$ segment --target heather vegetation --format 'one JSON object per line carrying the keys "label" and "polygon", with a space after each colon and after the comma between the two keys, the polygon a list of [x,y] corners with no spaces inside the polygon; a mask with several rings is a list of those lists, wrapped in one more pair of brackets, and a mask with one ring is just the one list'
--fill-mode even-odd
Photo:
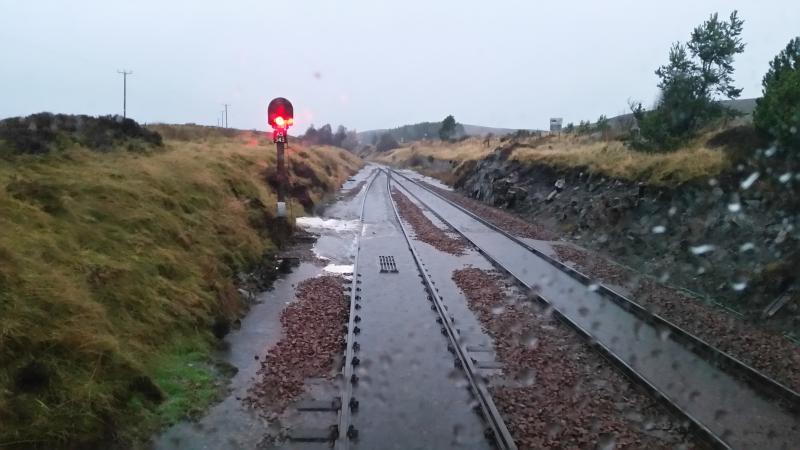
{"label": "heather vegetation", "polygon": [[[0,447],[91,448],[116,442],[122,448],[159,427],[199,412],[218,395],[220,372],[209,357],[218,336],[222,336],[248,303],[236,290],[242,279],[269,279],[281,235],[272,215],[276,197],[268,181],[274,166],[274,144],[263,133],[195,126],[157,125],[145,128],[129,120],[43,115],[4,121],[0,144],[5,152],[0,161],[0,414]],[[303,200],[313,204],[338,187],[360,165],[358,158],[344,150],[291,143],[289,155],[294,212],[301,213]]]}

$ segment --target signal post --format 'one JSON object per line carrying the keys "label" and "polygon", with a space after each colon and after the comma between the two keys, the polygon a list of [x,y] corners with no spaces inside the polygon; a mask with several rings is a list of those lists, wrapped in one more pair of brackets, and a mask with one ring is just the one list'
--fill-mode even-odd
{"label": "signal post", "polygon": [[278,187],[277,210],[277,217],[282,218],[286,218],[286,202],[285,197],[288,184],[288,175],[286,170],[285,157],[285,146],[288,141],[288,129],[293,123],[293,107],[290,101],[282,97],[274,98],[269,104],[268,109],[268,123],[273,129],[273,141],[276,145],[277,154],[276,163]]}

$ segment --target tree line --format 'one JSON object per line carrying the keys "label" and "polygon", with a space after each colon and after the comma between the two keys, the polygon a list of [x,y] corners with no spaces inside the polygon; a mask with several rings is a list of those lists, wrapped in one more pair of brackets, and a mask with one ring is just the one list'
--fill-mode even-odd
{"label": "tree line", "polygon": [[356,131],[348,129],[341,124],[334,133],[330,124],[326,124],[317,130],[312,123],[301,138],[304,143],[312,145],[328,145],[343,148],[351,151],[355,151],[359,144]]}
{"label": "tree line", "polygon": [[[738,100],[743,90],[734,84],[734,62],[737,55],[743,53],[746,45],[741,37],[745,23],[734,10],[726,19],[715,13],[692,31],[687,42],[676,42],[669,48],[667,63],[657,68],[659,95],[653,106],[648,109],[639,102],[629,102],[634,120],[630,121],[631,134],[628,139],[634,149],[645,151],[671,151],[679,148],[711,126],[722,123],[742,114],[721,104],[721,100]],[[762,97],[758,99],[753,115],[753,124],[757,133],[764,139],[775,143],[778,150],[795,159],[799,159],[800,141],[800,37],[794,37],[769,64],[769,69],[762,79]],[[601,132],[605,134],[611,128],[608,117],[601,115],[596,122],[582,121],[577,125],[570,123],[564,127],[564,132],[577,134]]]}

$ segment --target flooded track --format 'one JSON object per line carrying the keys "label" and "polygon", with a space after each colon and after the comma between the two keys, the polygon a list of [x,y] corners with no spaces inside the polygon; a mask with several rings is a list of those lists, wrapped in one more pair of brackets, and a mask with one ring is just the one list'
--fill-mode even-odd
{"label": "flooded track", "polygon": [[[174,426],[157,440],[156,448],[176,448],[347,449],[518,448],[514,438],[520,421],[530,420],[524,408],[515,412],[495,406],[492,386],[511,386],[515,383],[498,357],[497,345],[466,299],[453,274],[466,269],[489,272],[501,267],[547,302],[622,371],[671,405],[695,432],[716,446],[726,448],[793,448],[800,434],[796,416],[740,379],[710,363],[673,336],[669,329],[649,323],[604,296],[602,290],[554,267],[523,246],[412,181],[369,166],[350,181],[339,201],[328,207],[320,217],[298,218],[298,224],[318,236],[313,248],[316,263],[304,262],[292,273],[277,282],[273,291],[262,294],[240,328],[226,338],[222,358],[239,369],[232,381],[230,394],[199,420]],[[330,377],[306,380],[303,394],[282,412],[264,416],[241,403],[258,372],[260,360],[281,337],[280,312],[292,297],[298,282],[325,273],[343,275],[350,300],[348,322],[342,327],[346,343]],[[420,235],[407,210],[412,203],[433,230],[463,241],[461,245],[438,247]],[[629,434],[642,433],[644,442],[673,443],[682,439],[677,427],[663,435],[631,428]],[[510,414],[520,414],[511,433],[505,424]],[[396,190],[409,203],[400,209]],[[545,420],[558,421],[558,412],[552,411]],[[569,414],[588,414],[572,405]]]}

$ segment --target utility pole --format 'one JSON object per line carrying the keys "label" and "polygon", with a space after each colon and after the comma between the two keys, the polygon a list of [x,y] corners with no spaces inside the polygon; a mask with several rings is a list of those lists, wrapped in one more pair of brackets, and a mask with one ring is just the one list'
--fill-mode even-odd
{"label": "utility pole", "polygon": [[126,106],[127,76],[133,73],[132,71],[118,70],[118,73],[123,75],[123,118],[126,118]]}
{"label": "utility pole", "polygon": [[220,127],[223,127],[224,129],[225,121],[224,122],[225,115],[225,111],[220,111]]}
{"label": "utility pole", "polygon": [[224,104],[225,109],[224,114],[225,114],[224,119],[224,124],[225,128],[228,128],[228,106],[232,106],[228,104]]}

